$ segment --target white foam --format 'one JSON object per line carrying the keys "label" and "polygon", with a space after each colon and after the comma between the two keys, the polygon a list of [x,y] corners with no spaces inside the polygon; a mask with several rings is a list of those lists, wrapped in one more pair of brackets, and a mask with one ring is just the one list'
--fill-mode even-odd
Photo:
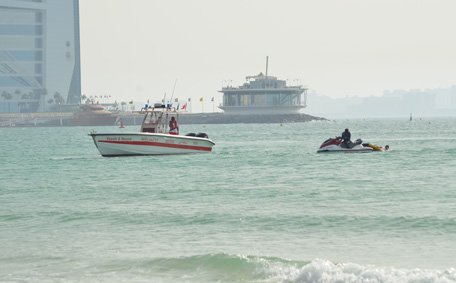
{"label": "white foam", "polygon": [[414,269],[401,269],[390,267],[378,267],[370,265],[365,266],[352,263],[345,263],[335,264],[327,260],[317,259],[303,266],[293,265],[295,266],[274,263],[266,265],[263,271],[268,278],[268,282],[331,283],[356,283],[360,282],[365,283],[386,283],[399,282],[422,283],[445,283],[456,282],[456,269],[452,268],[442,271],[436,270]]}

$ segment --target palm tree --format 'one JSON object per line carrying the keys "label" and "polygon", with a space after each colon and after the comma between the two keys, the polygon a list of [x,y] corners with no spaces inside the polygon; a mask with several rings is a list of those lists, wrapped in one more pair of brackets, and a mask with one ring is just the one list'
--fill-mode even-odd
{"label": "palm tree", "polygon": [[122,111],[125,111],[125,106],[127,103],[123,101],[122,103],[121,101],[121,107]]}
{"label": "palm tree", "polygon": [[[4,91],[3,91],[1,95],[5,100],[10,100],[14,97],[13,96],[11,93]],[[11,112],[11,108],[10,110],[11,107],[10,104],[12,103],[8,102],[7,101],[8,105],[8,112]]]}
{"label": "palm tree", "polygon": [[59,92],[55,92],[54,95],[54,99],[57,104],[64,104],[64,102],[65,102],[63,97]]}
{"label": "palm tree", "polygon": [[130,104],[130,108],[133,112],[134,108],[133,102],[134,103],[132,99],[129,103]]}
{"label": "palm tree", "polygon": [[13,98],[12,97],[11,93],[4,91],[3,91],[1,95],[1,98],[2,96],[5,100],[9,100]]}
{"label": "palm tree", "polygon": [[87,97],[84,93],[81,97],[81,103],[79,104],[82,104],[87,98]]}
{"label": "palm tree", "polygon": [[61,112],[61,105],[65,102],[63,97],[62,96],[59,92],[55,92],[54,95],[54,99],[55,103],[59,105],[59,112]]}

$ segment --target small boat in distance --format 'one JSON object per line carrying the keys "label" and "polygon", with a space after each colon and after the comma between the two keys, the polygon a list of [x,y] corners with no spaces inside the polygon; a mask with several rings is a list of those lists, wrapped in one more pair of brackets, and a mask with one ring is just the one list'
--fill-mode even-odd
{"label": "small boat in distance", "polygon": [[190,133],[186,135],[179,135],[178,131],[170,131],[169,126],[170,121],[177,124],[179,113],[174,109],[167,108],[162,104],[155,104],[153,108],[145,109],[139,112],[144,114],[144,118],[139,133],[129,133],[125,132],[115,133],[99,133],[93,132],[89,133],[101,155],[106,157],[115,156],[148,155],[161,155],[178,154],[199,153],[212,152],[212,147],[216,144],[204,133]]}
{"label": "small boat in distance", "polygon": [[98,104],[91,104],[87,103],[85,104],[81,104],[78,112],[75,112],[73,118],[69,120],[69,126],[110,126],[115,125],[117,119],[117,114],[112,112],[108,110],[103,106]]}

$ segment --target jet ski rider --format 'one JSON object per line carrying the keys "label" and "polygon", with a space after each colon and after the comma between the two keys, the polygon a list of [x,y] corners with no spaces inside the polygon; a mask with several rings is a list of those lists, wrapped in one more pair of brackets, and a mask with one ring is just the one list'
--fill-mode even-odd
{"label": "jet ski rider", "polygon": [[346,128],[344,132],[343,132],[341,136],[342,142],[346,149],[347,148],[351,148],[351,143],[352,145],[351,138],[351,134],[348,128]]}

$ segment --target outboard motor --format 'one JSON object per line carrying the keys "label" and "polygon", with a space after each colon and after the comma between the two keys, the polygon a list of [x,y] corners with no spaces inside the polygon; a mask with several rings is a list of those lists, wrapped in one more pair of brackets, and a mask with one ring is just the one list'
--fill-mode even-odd
{"label": "outboard motor", "polygon": [[209,138],[207,134],[205,133],[198,133],[197,132],[196,137],[204,138],[208,139]]}

